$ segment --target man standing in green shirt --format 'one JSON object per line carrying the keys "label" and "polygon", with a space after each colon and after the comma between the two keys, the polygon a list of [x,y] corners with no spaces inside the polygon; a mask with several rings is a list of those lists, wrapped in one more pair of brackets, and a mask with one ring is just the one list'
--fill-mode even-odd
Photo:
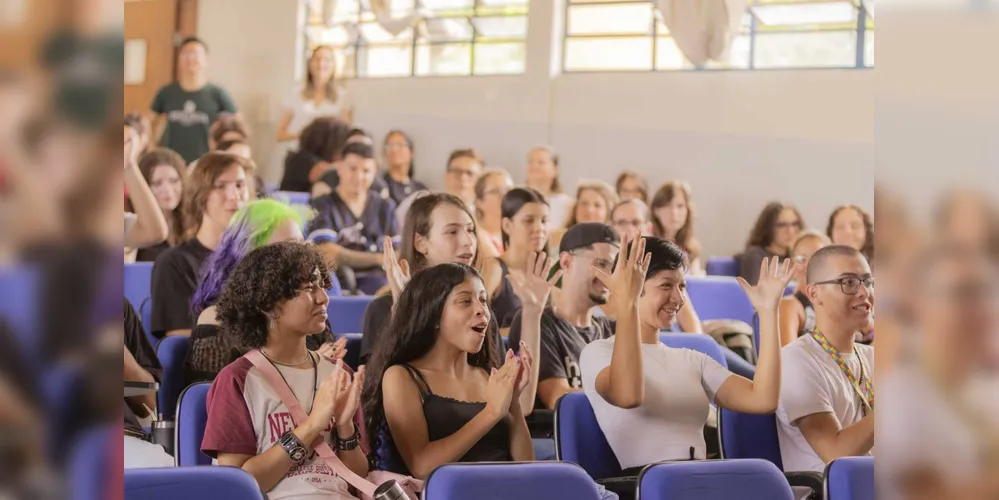
{"label": "man standing in green shirt", "polygon": [[208,82],[206,77],[207,59],[207,46],[199,38],[190,37],[181,42],[177,64],[177,81],[167,85],[159,90],[151,106],[151,110],[157,114],[155,129],[160,145],[173,150],[180,154],[187,163],[193,162],[209,151],[209,126],[223,113],[237,114],[237,110],[230,96],[224,89]]}

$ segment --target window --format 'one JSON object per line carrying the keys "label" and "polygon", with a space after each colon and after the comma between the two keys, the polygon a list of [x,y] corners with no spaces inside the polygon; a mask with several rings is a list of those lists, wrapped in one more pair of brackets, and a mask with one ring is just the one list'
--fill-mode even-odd
{"label": "window", "polygon": [[682,54],[651,0],[566,0],[563,64],[563,71],[590,71],[714,69],[839,68],[873,67],[874,26],[861,0],[749,0],[749,6],[732,41],[727,60],[723,62],[712,61],[698,69]]}
{"label": "window", "polygon": [[[523,73],[525,68],[528,0],[385,0],[393,19],[403,18],[419,8],[431,13],[427,19],[394,35],[378,23],[368,0],[340,0],[329,5],[323,0],[302,0],[305,14],[305,50],[310,51],[318,45],[331,45],[337,53],[339,74],[349,77],[451,76],[511,74]],[[328,11],[330,5],[335,5],[332,12]]]}

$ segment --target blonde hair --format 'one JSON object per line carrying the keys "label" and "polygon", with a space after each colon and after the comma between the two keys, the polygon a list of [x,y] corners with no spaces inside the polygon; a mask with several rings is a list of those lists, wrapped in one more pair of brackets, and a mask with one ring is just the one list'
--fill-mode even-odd
{"label": "blonde hair", "polygon": [[576,213],[578,205],[578,201],[584,191],[594,191],[604,199],[607,207],[607,217],[609,218],[613,207],[617,204],[618,198],[613,187],[605,181],[590,179],[584,179],[579,182],[577,186],[576,198],[573,203],[567,219],[564,225],[565,229],[572,228],[577,222]]}
{"label": "blonde hair", "polygon": [[[315,76],[312,73],[311,67],[311,62],[320,50],[328,50],[335,56],[334,49],[328,45],[318,45],[313,49],[306,66],[306,72],[305,86],[302,91],[301,96],[305,99],[314,99],[317,87],[314,81]],[[324,85],[325,96],[327,100],[333,103],[337,102],[339,95],[336,83],[336,69]]]}

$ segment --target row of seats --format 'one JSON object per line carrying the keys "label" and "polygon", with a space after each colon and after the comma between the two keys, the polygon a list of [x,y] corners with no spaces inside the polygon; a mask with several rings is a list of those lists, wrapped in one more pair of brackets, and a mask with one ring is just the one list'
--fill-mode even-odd
{"label": "row of seats", "polygon": [[[443,465],[427,478],[422,496],[424,500],[507,499],[526,500],[599,500],[601,496],[594,483],[580,467],[566,462],[538,462],[534,463],[476,463]],[[636,498],[648,500],[793,500],[794,493],[773,464],[760,460],[719,460],[654,464],[644,469],[639,478]],[[219,498],[250,500],[265,499],[251,475],[240,469],[229,467],[187,467],[181,468],[126,470],[124,474],[124,499],[161,500],[184,498],[188,500],[212,500]],[[829,465],[824,491],[825,500],[874,500],[874,462],[872,457],[838,459]]]}

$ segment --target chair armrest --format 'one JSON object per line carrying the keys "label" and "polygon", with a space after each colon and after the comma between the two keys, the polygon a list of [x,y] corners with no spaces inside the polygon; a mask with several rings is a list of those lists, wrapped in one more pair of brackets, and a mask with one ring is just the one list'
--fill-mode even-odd
{"label": "chair armrest", "polygon": [[784,472],[785,476],[791,486],[804,487],[810,488],[811,492],[806,500],[822,500],[824,492],[824,481],[822,473],[807,471],[798,471],[796,472]]}

